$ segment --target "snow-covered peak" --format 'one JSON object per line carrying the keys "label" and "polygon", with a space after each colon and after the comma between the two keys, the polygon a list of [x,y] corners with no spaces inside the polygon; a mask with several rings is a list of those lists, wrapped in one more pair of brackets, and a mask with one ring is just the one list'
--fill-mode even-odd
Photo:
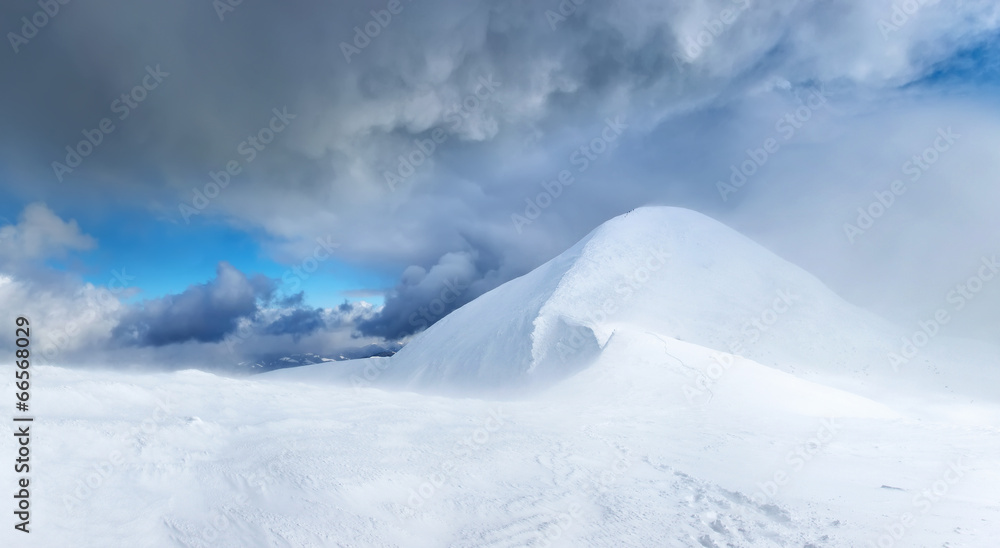
{"label": "snow-covered peak", "polygon": [[[324,370],[320,376],[370,384],[402,385],[413,389],[467,393],[498,392],[517,393],[526,388],[552,385],[597,362],[616,335],[651,335],[661,340],[690,343],[704,349],[705,361],[721,353],[736,355],[791,375],[869,397],[912,390],[992,398],[981,379],[997,377],[997,371],[986,366],[992,360],[969,345],[951,345],[946,351],[933,348],[945,339],[935,341],[901,370],[894,368],[889,359],[907,332],[841,299],[815,277],[721,223],[700,213],[675,207],[643,207],[605,222],[568,250],[529,273],[504,284],[455,311],[419,335],[390,359]],[[290,376],[316,374],[303,371]]]}
{"label": "snow-covered peak", "polygon": [[617,328],[653,332],[721,351],[734,353],[787,370],[803,372],[803,366],[836,372],[857,371],[873,365],[861,358],[889,350],[884,334],[890,331],[888,324],[842,301],[817,279],[721,223],[699,213],[676,207],[643,207],[607,221],[567,251],[528,274],[503,285],[460,308],[417,337],[393,358],[391,374],[420,385],[519,385],[550,381],[573,374],[598,354]]}

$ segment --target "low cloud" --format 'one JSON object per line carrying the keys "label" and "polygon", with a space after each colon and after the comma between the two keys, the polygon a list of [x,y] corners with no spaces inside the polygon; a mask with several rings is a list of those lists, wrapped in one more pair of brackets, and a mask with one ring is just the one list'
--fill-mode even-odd
{"label": "low cloud", "polygon": [[323,309],[297,309],[279,317],[278,319],[270,323],[263,331],[269,335],[291,335],[296,342],[300,340],[303,335],[310,334],[326,326]]}
{"label": "low cloud", "polygon": [[476,253],[469,252],[447,253],[429,270],[419,266],[411,266],[406,269],[399,284],[387,295],[385,305],[375,317],[359,324],[358,329],[363,335],[376,336],[392,340],[407,336],[427,327],[455,309],[470,301],[480,293],[478,286],[483,284]]}
{"label": "low cloud", "polygon": [[240,319],[254,317],[259,311],[261,302],[271,299],[275,290],[275,282],[263,276],[248,277],[228,263],[219,262],[216,278],[208,283],[193,285],[181,293],[143,302],[126,313],[113,333],[115,339],[124,344],[143,346],[162,346],[190,341],[207,342],[218,342],[235,330]]}

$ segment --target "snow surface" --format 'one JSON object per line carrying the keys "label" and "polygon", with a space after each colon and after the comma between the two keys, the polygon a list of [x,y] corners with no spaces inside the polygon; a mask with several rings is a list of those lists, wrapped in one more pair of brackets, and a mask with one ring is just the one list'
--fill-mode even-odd
{"label": "snow surface", "polygon": [[[137,375],[39,366],[34,376],[33,531],[29,537],[4,525],[1,546],[399,546],[403,547],[624,546],[746,547],[995,546],[1000,533],[1000,438],[995,349],[939,338],[896,372],[885,358],[906,332],[844,302],[813,277],[711,219],[679,208],[644,208],[607,222],[563,255],[450,314],[391,357],[319,364],[234,380],[196,371]],[[7,422],[0,433],[0,454],[13,455],[14,440]],[[0,485],[13,487],[14,473],[4,465]],[[757,336],[745,327],[753,318],[767,323]]]}

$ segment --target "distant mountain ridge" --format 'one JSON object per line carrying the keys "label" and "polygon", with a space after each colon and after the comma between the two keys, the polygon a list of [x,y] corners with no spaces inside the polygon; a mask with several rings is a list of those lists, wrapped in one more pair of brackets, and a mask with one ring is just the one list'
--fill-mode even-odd
{"label": "distant mountain ridge", "polygon": [[262,355],[253,360],[240,362],[236,366],[238,370],[256,374],[282,369],[339,361],[353,360],[374,357],[389,357],[397,353],[403,345],[397,342],[388,342],[381,344],[371,344],[363,347],[348,349],[333,355],[321,355],[313,353],[301,353],[286,355],[276,354]]}

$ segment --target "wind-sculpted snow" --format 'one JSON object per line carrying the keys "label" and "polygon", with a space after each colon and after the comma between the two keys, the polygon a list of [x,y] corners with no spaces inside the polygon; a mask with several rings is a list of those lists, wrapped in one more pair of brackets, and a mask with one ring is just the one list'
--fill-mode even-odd
{"label": "wind-sculpted snow", "polygon": [[[892,326],[842,300],[814,277],[718,222],[693,211],[666,207],[641,208],[606,222],[584,240],[582,250],[542,309],[542,317],[567,317],[594,330],[602,344],[616,327],[651,331],[721,351],[732,352],[787,371],[845,373],[861,370],[869,364],[853,359],[859,354],[867,357],[887,350]],[[545,334],[537,328],[534,335]]]}

